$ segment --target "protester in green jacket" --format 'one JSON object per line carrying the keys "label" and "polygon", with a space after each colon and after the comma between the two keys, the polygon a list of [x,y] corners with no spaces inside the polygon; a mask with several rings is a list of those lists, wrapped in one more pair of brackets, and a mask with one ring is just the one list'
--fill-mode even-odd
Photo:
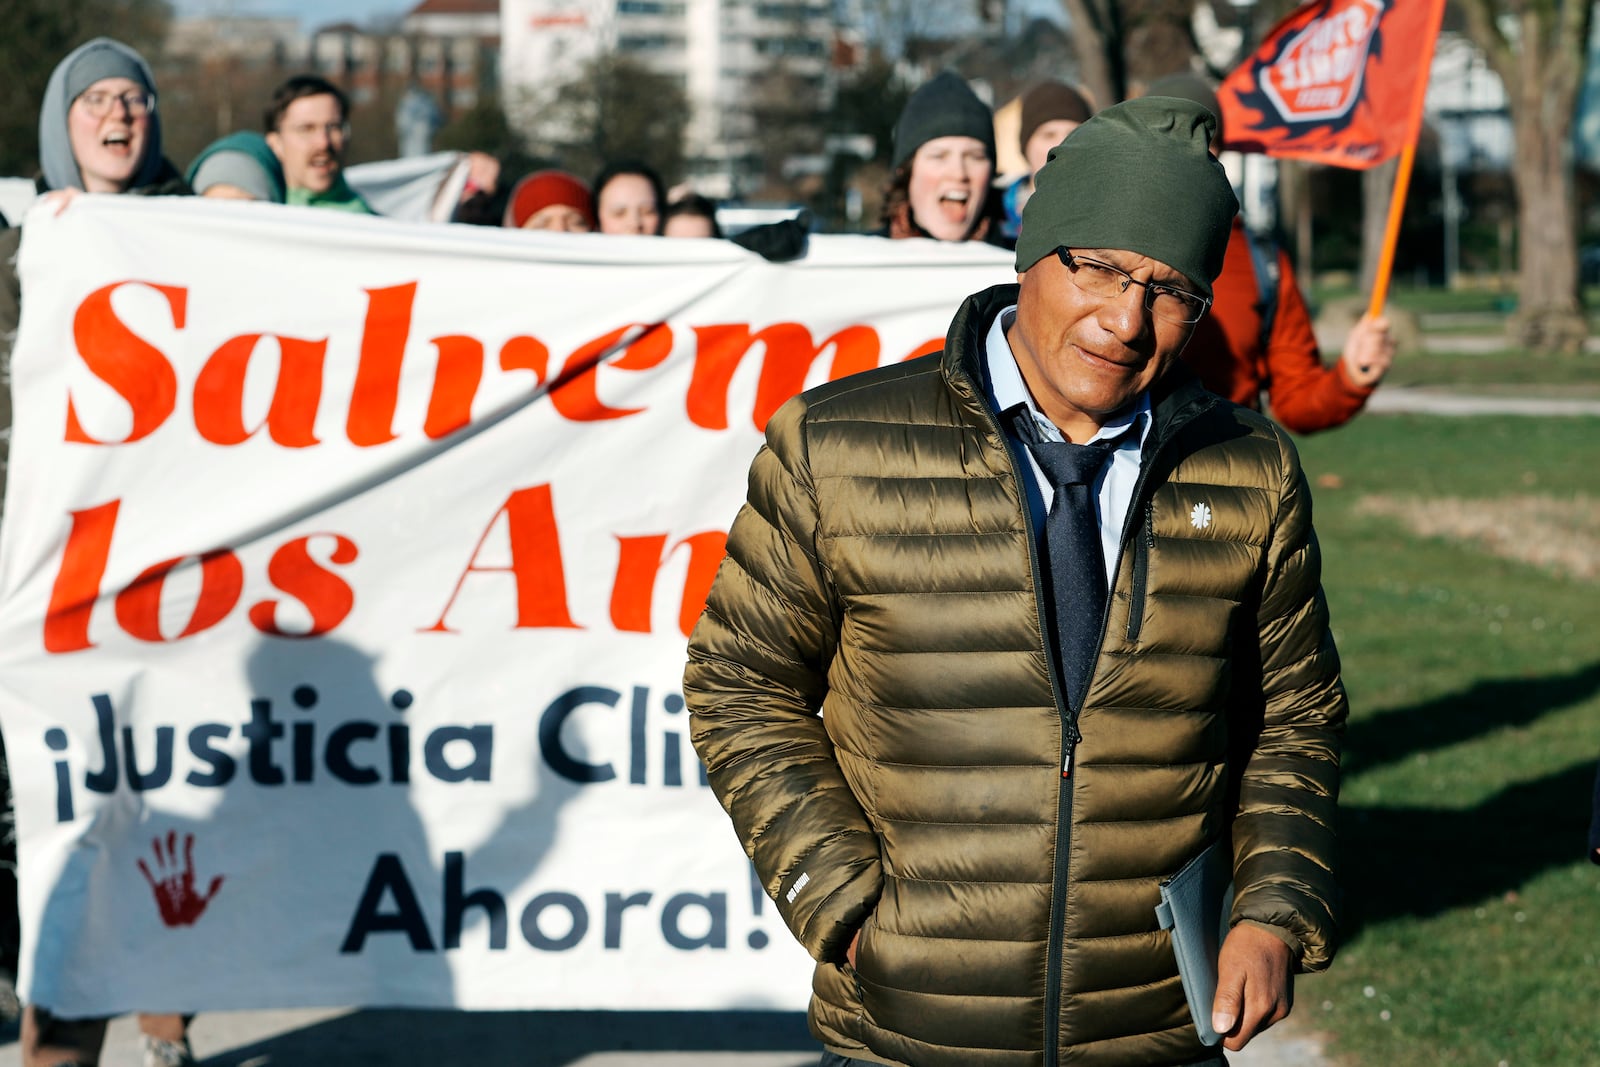
{"label": "protester in green jacket", "polygon": [[286,200],[285,180],[281,164],[263,135],[250,131],[240,131],[217,140],[203,150],[190,165],[185,176],[196,195],[210,198],[237,199],[283,204]]}
{"label": "protester in green jacket", "polygon": [[[1213,118],[1190,102],[1149,97],[1102,111],[1052,152],[1028,204],[1016,261],[1021,281],[972,296],[955,316],[942,354],[848,377],[805,393],[774,415],[709,601],[691,640],[684,685],[695,745],[768,894],[816,965],[809,1021],[830,1065],[869,1062],[921,1067],[1223,1064],[1222,1052],[1201,1042],[1157,908],[1161,883],[1216,842],[1236,885],[1214,998],[1198,1015],[1234,1050],[1289,1013],[1293,972],[1327,967],[1337,945],[1333,823],[1346,704],[1323,596],[1308,488],[1289,437],[1268,419],[1206,392],[1176,358],[1208,303],[1237,203],[1208,145]],[[1088,461],[1079,476],[1048,475],[1064,454]]]}
{"label": "protester in green jacket", "polygon": [[376,214],[363,198],[344,179],[344,158],[350,139],[348,99],[336,85],[316,75],[298,75],[288,79],[276,89],[265,115],[266,140],[281,162],[287,186],[287,204],[324,208],[363,214]]}

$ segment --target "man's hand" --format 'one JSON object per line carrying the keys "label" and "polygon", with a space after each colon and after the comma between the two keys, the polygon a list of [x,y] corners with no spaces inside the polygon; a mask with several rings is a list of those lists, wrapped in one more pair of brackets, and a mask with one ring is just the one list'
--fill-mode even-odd
{"label": "man's hand", "polygon": [[1230,930],[1220,951],[1218,989],[1213,1008],[1213,1028],[1224,1036],[1223,1047],[1237,1052],[1259,1033],[1288,1016],[1292,1002],[1292,956],[1288,945],[1273,934],[1248,923],[1241,923]]}
{"label": "man's hand", "polygon": [[855,968],[858,943],[860,938],[860,930],[858,929],[852,937],[845,954],[848,964],[853,968]]}
{"label": "man's hand", "polygon": [[482,151],[472,151],[467,154],[468,170],[467,179],[462,194],[463,199],[479,191],[491,196],[496,192],[501,169],[498,159]]}
{"label": "man's hand", "polygon": [[1395,355],[1396,345],[1390,333],[1390,322],[1384,317],[1373,318],[1368,312],[1352,327],[1341,357],[1346,376],[1355,384],[1362,387],[1375,386],[1391,366]]}

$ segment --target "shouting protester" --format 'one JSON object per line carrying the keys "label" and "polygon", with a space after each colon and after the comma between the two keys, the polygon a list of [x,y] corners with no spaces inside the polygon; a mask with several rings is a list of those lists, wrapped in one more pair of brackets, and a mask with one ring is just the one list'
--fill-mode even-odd
{"label": "shouting protester", "polygon": [[[160,195],[188,194],[189,187],[163,155],[154,75],[142,55],[122,43],[101,36],[77,48],[56,66],[47,85],[39,119],[40,191],[55,195],[60,211],[79,193]],[[56,1017],[47,1006],[29,1004],[23,1013],[21,1048],[23,1067],[97,1064],[106,1028],[106,1019],[69,1020]],[[187,1019],[181,1015],[143,1014],[139,1018],[146,1067],[182,1067],[193,1062],[186,1037]],[[10,347],[20,312],[21,293],[14,267],[20,229],[0,233],[0,363],[9,378]],[[9,431],[11,416],[9,390],[1,391],[0,423]],[[0,493],[3,489],[4,463],[0,461]]]}
{"label": "shouting protester", "polygon": [[39,119],[39,147],[42,169],[39,190],[67,190],[119,194],[132,192],[162,195],[188,191],[172,164],[163,157],[154,77],[146,61],[134,49],[103,36],[78,47],[56,66],[47,85]]}
{"label": "shouting protester", "polygon": [[816,965],[809,1021],[833,1065],[855,1061],[937,1067],[1055,1064],[1223,1064],[1223,1054],[1202,1044],[1157,907],[1162,881],[1213,846],[1236,884],[1215,999],[1201,1016],[1236,1050],[1288,1013],[1294,971],[1325,968],[1336,946],[1333,816],[1346,705],[1322,590],[1308,489],[1291,442],[1277,424],[1204,391],[1177,358],[1207,308],[1237,203],[1209,144],[1214,119],[1189,101],[1146,98],[1103,110],[1053,151],[1027,209],[1016,261],[1020,281],[970,296],[951,324],[944,353],[855,375],[804,393],[773,416],[706,608],[692,636],[684,685],[694,743],[768,894]]}
{"label": "shouting protester", "polygon": [[344,159],[351,133],[348,117],[348,102],[343,92],[331,82],[314,75],[296,75],[277,87],[263,119],[268,143],[281,162],[287,186],[288,204],[329,208],[356,213],[376,214],[369,205],[344,179]]}
{"label": "shouting protester", "polygon": [[919,88],[907,102],[893,129],[892,174],[885,198],[882,235],[892,238],[924,237],[942,241],[983,240],[999,236],[990,201],[990,185],[996,163],[992,112],[959,76],[947,70]]}

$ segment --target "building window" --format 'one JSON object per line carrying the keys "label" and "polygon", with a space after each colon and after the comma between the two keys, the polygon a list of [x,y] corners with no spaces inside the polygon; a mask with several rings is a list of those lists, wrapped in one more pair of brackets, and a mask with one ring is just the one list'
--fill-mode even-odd
{"label": "building window", "polygon": [[670,49],[684,49],[685,41],[683,37],[664,34],[636,34],[619,36],[617,43],[618,50],[624,52],[644,53],[666,51]]}
{"label": "building window", "polygon": [[817,57],[824,54],[823,42],[813,39],[790,37],[775,37],[773,38],[757,38],[753,42],[758,53],[765,56],[811,57]]}
{"label": "building window", "polygon": [[757,17],[770,20],[794,22],[816,17],[819,11],[810,5],[803,3],[758,3],[755,8]]}
{"label": "building window", "polygon": [[686,9],[685,3],[671,0],[618,0],[617,7],[618,14],[625,15],[656,16],[682,16]]}

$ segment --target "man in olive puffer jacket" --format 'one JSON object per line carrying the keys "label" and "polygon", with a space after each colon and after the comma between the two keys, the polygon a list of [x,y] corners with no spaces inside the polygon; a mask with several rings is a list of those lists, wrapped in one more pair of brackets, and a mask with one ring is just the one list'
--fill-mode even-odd
{"label": "man in olive puffer jacket", "polygon": [[[1213,117],[1187,101],[1148,97],[1101,111],[1053,151],[1027,207],[1017,258],[1019,283],[971,296],[953,320],[943,354],[846,378],[798,396],[772,418],[708,605],[692,638],[685,686],[696,744],[714,788],[786,923],[816,961],[810,1019],[830,1064],[868,1062],[922,1067],[1223,1064],[1221,1051],[1202,1045],[1184,998],[1170,938],[1156,923],[1159,884],[1216,840],[1231,848],[1235,893],[1211,1020],[1233,1050],[1288,1013],[1293,972],[1326,967],[1337,942],[1333,824],[1346,705],[1322,593],[1308,490],[1290,441],[1271,421],[1205,392],[1175,360],[1209,301],[1237,203],[1208,146]],[[1105,445],[1092,486],[1108,596],[1078,596],[1053,539],[1057,521],[1037,439]],[[1092,618],[1086,665],[1073,669],[1066,637]]]}

